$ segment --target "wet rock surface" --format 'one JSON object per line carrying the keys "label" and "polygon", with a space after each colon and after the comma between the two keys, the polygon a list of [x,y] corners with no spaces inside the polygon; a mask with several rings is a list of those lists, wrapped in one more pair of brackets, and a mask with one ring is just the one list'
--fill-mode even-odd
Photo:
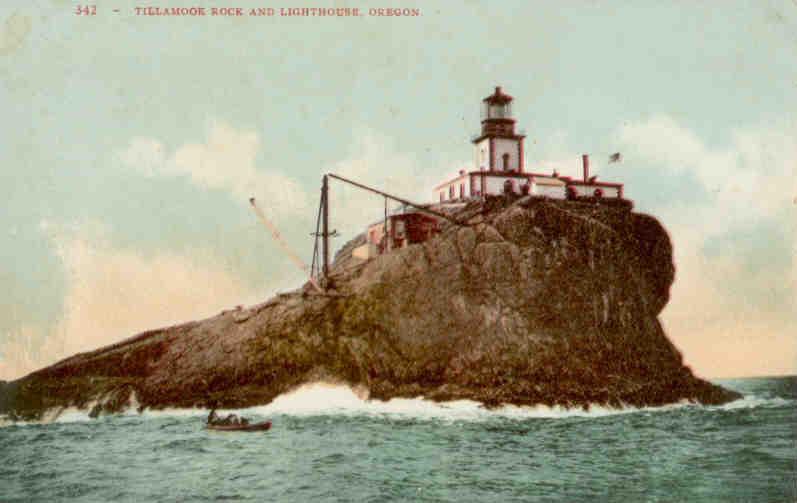
{"label": "wet rock surface", "polygon": [[516,200],[497,198],[467,204],[455,214],[465,225],[446,225],[440,235],[427,242],[402,248],[364,263],[350,258],[350,250],[363,241],[362,235],[343,247],[331,269],[335,287],[329,296],[317,295],[308,285],[255,306],[229,310],[205,320],[149,331],[108,347],[79,354],[11,383],[0,383],[0,412],[15,417],[39,417],[45,410],[70,406],[85,408],[95,416],[131,407],[150,408],[202,406],[239,407],[263,404],[301,384],[317,381],[344,383],[367,390],[372,399],[424,396],[435,400],[473,399],[490,406],[543,404],[585,408],[591,404],[653,406],[688,400],[719,405],[740,395],[695,377],[664,333],[657,317],[667,303],[674,274],[671,242],[657,219],[630,211],[630,205],[546,200],[526,197]]}

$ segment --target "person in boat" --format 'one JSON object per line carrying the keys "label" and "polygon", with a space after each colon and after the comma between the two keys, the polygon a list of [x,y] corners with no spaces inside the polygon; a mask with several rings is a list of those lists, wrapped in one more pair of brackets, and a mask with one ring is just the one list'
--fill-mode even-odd
{"label": "person in boat", "polygon": [[249,424],[248,420],[240,417],[233,413],[224,418],[219,420],[216,424],[227,426],[245,426]]}
{"label": "person in boat", "polygon": [[243,417],[240,417],[235,414],[230,414],[227,418],[227,424],[235,426],[249,426],[249,420]]}
{"label": "person in boat", "polygon": [[216,411],[216,407],[213,406],[208,416],[206,424],[210,425],[227,426],[249,426],[249,420],[245,418],[237,416],[236,414],[232,413],[223,418],[219,417]]}
{"label": "person in boat", "polygon": [[216,413],[216,411],[215,407],[213,408],[212,408],[208,416],[207,420],[207,424],[217,424],[220,420],[220,419]]}
{"label": "person in boat", "polygon": [[220,425],[224,426],[235,425],[240,425],[240,419],[234,414],[230,414],[223,418],[219,417],[214,406],[210,412],[207,419],[207,424],[212,425]]}

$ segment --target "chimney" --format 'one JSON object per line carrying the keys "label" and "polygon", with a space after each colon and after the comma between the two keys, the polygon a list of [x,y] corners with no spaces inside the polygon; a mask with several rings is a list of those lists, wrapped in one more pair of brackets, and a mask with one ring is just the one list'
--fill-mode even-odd
{"label": "chimney", "polygon": [[583,154],[582,156],[583,172],[583,178],[584,182],[587,182],[589,177],[589,159],[588,154]]}

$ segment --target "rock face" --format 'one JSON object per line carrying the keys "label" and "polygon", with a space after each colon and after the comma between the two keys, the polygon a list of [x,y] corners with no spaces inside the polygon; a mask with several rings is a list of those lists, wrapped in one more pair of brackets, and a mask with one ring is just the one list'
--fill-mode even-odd
{"label": "rock face", "polygon": [[439,236],[423,244],[409,246],[358,265],[347,254],[363,237],[346,244],[333,265],[334,295],[321,296],[306,287],[249,308],[226,311],[210,319],[147,332],[111,346],[71,357],[0,388],[0,412],[17,417],[36,417],[49,408],[70,406],[93,407],[93,413],[120,411],[131,403],[148,408],[206,406],[238,407],[263,404],[301,384],[321,380],[363,386],[374,399],[423,396],[436,400],[471,399],[493,406],[505,403],[577,406],[661,405],[686,399],[713,405],[736,399],[739,395],[697,378],[683,365],[681,355],[665,336],[657,317],[667,302],[674,273],[669,236],[655,218],[630,211],[629,205],[545,200],[527,197],[512,201],[500,198],[470,203],[456,215],[467,225],[447,225]]}

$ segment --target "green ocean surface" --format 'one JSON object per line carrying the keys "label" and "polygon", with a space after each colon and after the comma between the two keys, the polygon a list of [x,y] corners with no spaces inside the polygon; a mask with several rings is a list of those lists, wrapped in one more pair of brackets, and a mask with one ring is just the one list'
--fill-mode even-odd
{"label": "green ocean surface", "polygon": [[797,502],[797,376],[714,381],[744,394],[744,399],[722,406],[679,404],[662,408],[614,410],[599,408],[581,410],[506,407],[489,411],[472,402],[431,403],[420,398],[385,402],[363,401],[347,388],[318,385],[302,389],[265,406],[236,412],[253,420],[272,419],[273,430],[256,433],[213,432],[204,429],[205,410],[165,410],[89,419],[84,412],[66,411],[48,424],[3,424],[0,428],[0,502],[57,501],[288,501],[292,502],[373,501],[506,502],[510,501],[735,502]]}

